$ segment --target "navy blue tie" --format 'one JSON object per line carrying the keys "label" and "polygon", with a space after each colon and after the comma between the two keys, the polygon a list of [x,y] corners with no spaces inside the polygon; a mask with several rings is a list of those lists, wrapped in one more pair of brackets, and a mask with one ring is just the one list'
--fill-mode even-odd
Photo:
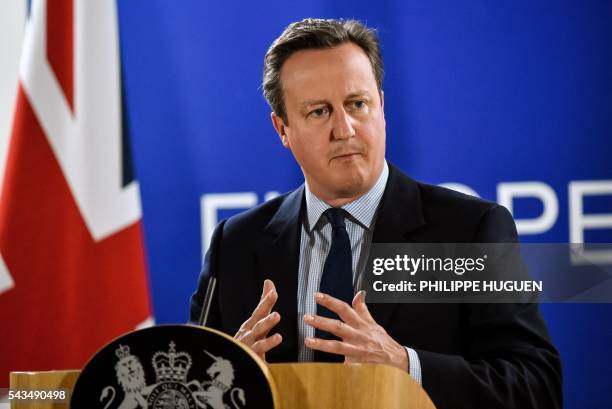
{"label": "navy blue tie", "polygon": [[[319,287],[319,291],[351,304],[353,297],[353,283],[352,260],[351,246],[345,223],[346,211],[340,208],[330,208],[322,214],[330,221],[332,228],[332,234],[331,247],[328,255],[326,259]],[[342,355],[336,355],[315,351],[315,361],[326,361],[339,362],[343,361]],[[336,314],[324,307],[317,305],[317,315],[335,319],[340,319]],[[336,339],[334,336],[326,332],[316,329],[315,332],[315,337],[325,339]]]}

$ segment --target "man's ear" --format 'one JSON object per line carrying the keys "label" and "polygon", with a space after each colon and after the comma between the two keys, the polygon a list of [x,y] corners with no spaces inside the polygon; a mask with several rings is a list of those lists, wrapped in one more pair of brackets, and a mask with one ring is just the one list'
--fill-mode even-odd
{"label": "man's ear", "polygon": [[384,92],[381,88],[379,95],[380,95],[381,104],[381,108],[383,117],[383,121],[385,121],[385,126],[386,124],[385,114],[384,107]]}
{"label": "man's ear", "polygon": [[278,116],[275,112],[271,112],[271,119],[274,127],[281,140],[281,142],[285,148],[290,148],[286,131],[286,126],[282,118]]}

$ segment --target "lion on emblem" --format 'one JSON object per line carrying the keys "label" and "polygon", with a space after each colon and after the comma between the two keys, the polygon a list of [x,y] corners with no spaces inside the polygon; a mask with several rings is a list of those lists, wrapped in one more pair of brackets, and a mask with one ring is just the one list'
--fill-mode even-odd
{"label": "lion on emblem", "polygon": [[[135,409],[141,407],[145,409],[149,408],[145,399],[153,387],[147,387],[145,377],[145,372],[143,367],[138,358],[131,354],[128,346],[122,346],[120,345],[116,352],[119,359],[115,366],[118,382],[124,390],[124,398],[117,409]],[[116,392],[114,387],[108,386],[103,389],[99,400],[102,401],[112,394],[112,395],[103,409],[109,408],[115,398]]]}

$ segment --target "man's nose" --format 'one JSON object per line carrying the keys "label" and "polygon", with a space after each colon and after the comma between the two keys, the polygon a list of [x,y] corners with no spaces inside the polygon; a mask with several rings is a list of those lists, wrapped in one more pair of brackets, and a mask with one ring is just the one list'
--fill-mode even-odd
{"label": "man's nose", "polygon": [[352,122],[352,117],[346,113],[345,109],[336,109],[333,114],[333,121],[332,138],[338,140],[351,138],[355,135],[355,131]]}

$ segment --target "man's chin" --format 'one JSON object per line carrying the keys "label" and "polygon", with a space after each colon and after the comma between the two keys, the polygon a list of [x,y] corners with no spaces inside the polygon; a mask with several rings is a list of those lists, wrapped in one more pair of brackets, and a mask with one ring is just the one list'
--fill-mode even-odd
{"label": "man's chin", "polygon": [[334,185],[335,189],[336,197],[351,198],[362,195],[368,191],[367,180],[363,175],[359,174],[355,174],[348,177],[344,177],[339,180],[336,180]]}

